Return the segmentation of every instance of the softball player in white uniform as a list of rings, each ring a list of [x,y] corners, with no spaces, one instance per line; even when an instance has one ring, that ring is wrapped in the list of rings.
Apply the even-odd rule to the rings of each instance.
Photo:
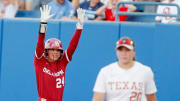
[[[153,73],[150,67],[144,65],[136,61],[134,57],[135,55],[134,43],[131,39],[127,37],[122,37],[117,43],[116,47],[116,51],[118,59],[118,61],[106,66],[101,69],[99,73],[93,90],[94,94],[93,101],[104,101],[105,97],[107,101],[156,101],[156,96],[155,94],[157,90],[155,84],[154,80]]]

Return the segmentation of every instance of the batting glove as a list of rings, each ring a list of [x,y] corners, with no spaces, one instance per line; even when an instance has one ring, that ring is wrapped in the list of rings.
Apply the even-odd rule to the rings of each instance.
[[[41,21],[39,32],[39,33],[44,34],[46,33],[47,29],[47,22],[51,17],[52,19],[53,14],[51,15],[50,16],[51,7],[50,7],[47,5],[43,5],[43,7],[40,7],[41,17],[40,19]]]
[[[85,20],[85,10],[81,9],[83,8],[78,8],[77,11],[78,18],[78,22],[76,26],[78,30],[79,29],[83,29],[83,25]]]
[[[41,17],[40,19],[42,20],[40,21],[45,23],[51,18],[53,18],[51,17],[55,15],[51,14],[53,15],[50,15],[51,7],[50,7],[47,5],[43,5],[43,7],[40,7]]]

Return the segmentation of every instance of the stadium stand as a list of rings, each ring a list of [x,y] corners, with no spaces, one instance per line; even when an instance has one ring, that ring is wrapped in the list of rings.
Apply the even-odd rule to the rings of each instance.
[[[28,10],[18,10],[17,14],[16,12],[16,17],[30,18],[39,18],[40,16],[40,11],[38,10],[26,11]]]
[[[116,9],[117,8],[116,12],[117,10],[116,15],[117,13],[116,18],[117,22],[118,20],[118,15],[130,15],[132,16],[128,18],[127,21],[131,21],[144,22],[153,22],[155,21],[155,17],[158,16],[162,16],[177,17],[175,18],[180,19],[180,7],[176,4],[163,3],[155,2],[119,2],[117,5]],[[167,14],[158,14],[155,12],[153,13],[152,11],[151,13],[147,12],[119,12],[119,6],[122,4],[128,4],[141,5],[145,5],[143,6],[148,5],[156,5],[154,6],[161,5],[172,6],[176,6],[178,10],[178,14],[177,15]]]

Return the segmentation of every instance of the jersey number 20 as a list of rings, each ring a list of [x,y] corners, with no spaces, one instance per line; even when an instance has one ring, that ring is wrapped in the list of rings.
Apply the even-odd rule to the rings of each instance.
[[[61,80],[61,78],[57,78],[56,80],[57,84],[56,82],[56,88],[62,88],[60,87],[64,86],[64,76]]]
[[[139,92],[132,92],[132,96],[130,97],[130,101],[141,101],[142,93],[141,92],[137,93]]]

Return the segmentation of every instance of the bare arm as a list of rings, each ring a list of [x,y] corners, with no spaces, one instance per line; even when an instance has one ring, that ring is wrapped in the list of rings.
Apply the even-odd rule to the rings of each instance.
[[[132,5],[128,5],[128,8],[130,12],[132,12],[136,11],[137,7],[136,9],[136,6]]]
[[[22,2],[22,0],[17,0],[18,2],[19,9],[26,10],[32,10],[32,1]]]
[[[24,3],[25,7],[25,10],[32,10],[32,1],[29,1]]]
[[[73,20],[77,20],[77,17],[75,16],[72,17]]]
[[[18,1],[14,0],[10,0],[10,2],[12,5],[16,5],[16,2]]]
[[[79,6],[80,2],[80,1],[81,0],[72,0],[72,4],[76,10]]]
[[[92,101],[104,101],[105,93],[94,92],[94,95]]]
[[[96,14],[101,16],[101,14],[102,16],[104,11],[107,7],[107,5],[103,5],[103,6],[96,10]]]
[[[146,94],[147,101],[158,101],[156,99],[156,95],[154,94]]]

